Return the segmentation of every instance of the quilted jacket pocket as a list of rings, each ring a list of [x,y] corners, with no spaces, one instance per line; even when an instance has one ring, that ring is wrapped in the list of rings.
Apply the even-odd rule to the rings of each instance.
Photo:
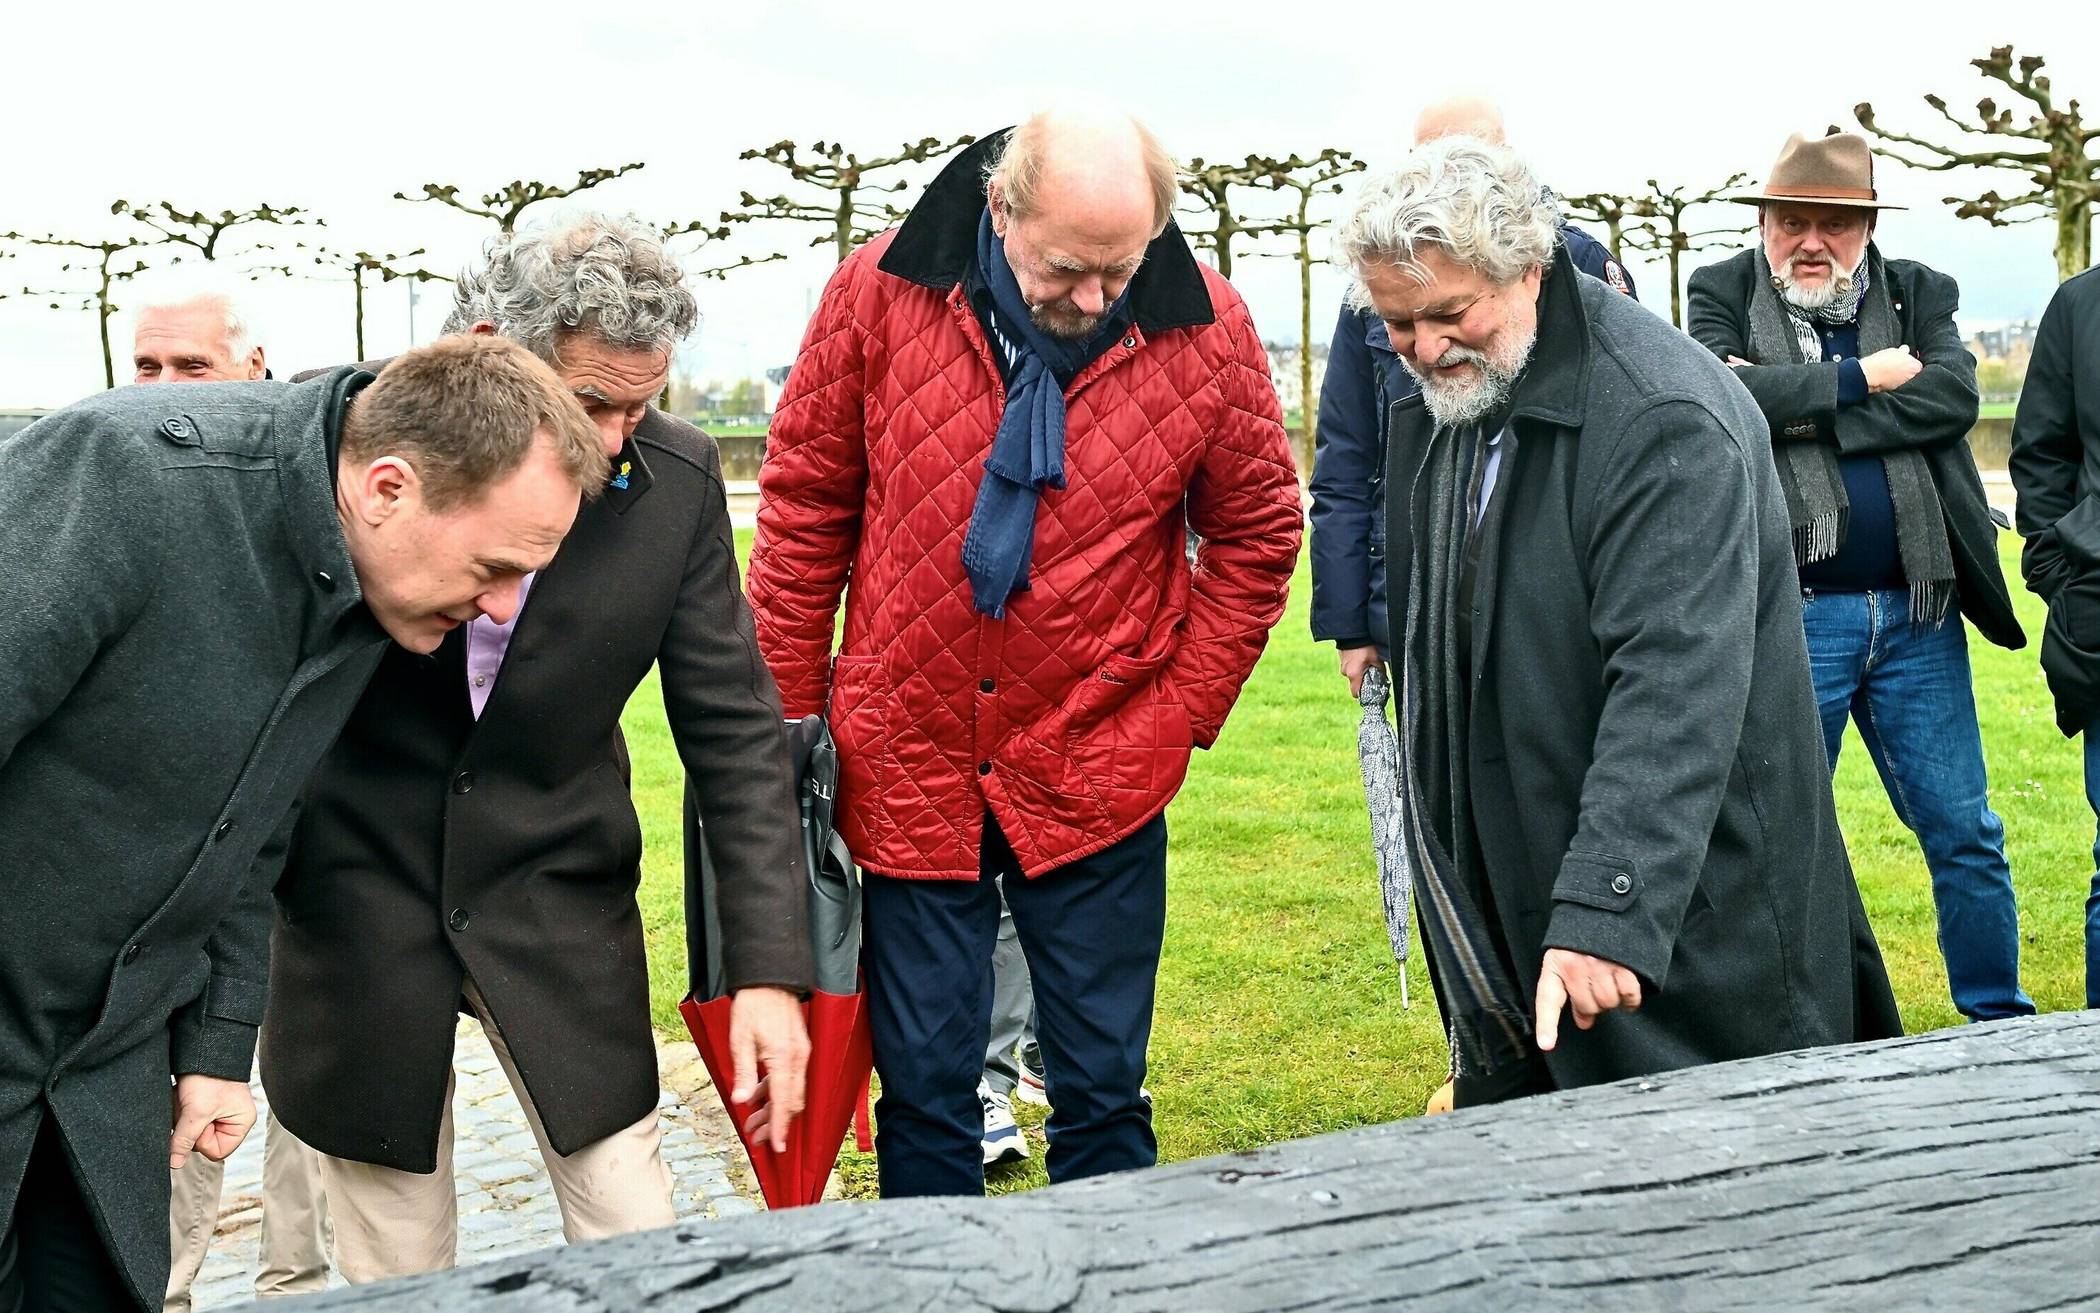
[[[893,777],[894,755],[889,728],[892,689],[878,656],[854,656],[835,659],[828,718],[838,752],[841,780],[841,811],[854,806],[883,807],[886,785]]]

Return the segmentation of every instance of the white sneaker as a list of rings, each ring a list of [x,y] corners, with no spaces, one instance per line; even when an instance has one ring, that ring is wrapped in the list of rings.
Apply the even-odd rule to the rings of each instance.
[[[1032,1155],[1025,1135],[1015,1121],[1009,1097],[993,1091],[987,1084],[979,1082],[978,1093],[983,1113],[982,1157],[985,1166],[1025,1160]]]
[[[1039,1048],[1034,1045],[1024,1045],[1017,1052],[1018,1078],[1014,1096],[1021,1102],[1045,1107],[1049,1106]]]

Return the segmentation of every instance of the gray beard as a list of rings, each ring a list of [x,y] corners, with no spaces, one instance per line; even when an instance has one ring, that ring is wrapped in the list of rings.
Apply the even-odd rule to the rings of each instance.
[[[1779,276],[1781,297],[1790,305],[1811,313],[1825,309],[1850,295],[1857,279],[1853,271],[1838,272],[1833,264],[1833,273],[1814,288],[1801,287],[1793,280],[1792,259]]]
[[[1475,423],[1502,408],[1509,401],[1537,340],[1535,331],[1520,344],[1514,363],[1507,368],[1497,365],[1487,354],[1459,347],[1445,354],[1445,362],[1471,361],[1480,368],[1480,378],[1470,383],[1449,383],[1420,374],[1402,357],[1401,364],[1416,382],[1433,421],[1440,426],[1453,427]]]

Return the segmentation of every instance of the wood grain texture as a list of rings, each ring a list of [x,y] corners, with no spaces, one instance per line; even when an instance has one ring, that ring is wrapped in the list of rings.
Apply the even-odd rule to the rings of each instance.
[[[1958,1309],[1968,1311],[2100,1308],[2100,1011],[1976,1025],[1871,1045],[1777,1055],[1422,1120],[1389,1124],[1005,1198],[842,1204],[720,1223],[699,1223],[309,1299],[305,1307],[392,1313],[525,1313],[989,1309],[1017,1313],[1069,1310],[1640,1309]]]

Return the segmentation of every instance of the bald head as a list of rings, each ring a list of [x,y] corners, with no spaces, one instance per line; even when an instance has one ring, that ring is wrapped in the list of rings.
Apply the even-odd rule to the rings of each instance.
[[[1054,337],[1081,338],[1091,334],[1134,276],[1151,241],[1163,231],[1170,218],[1177,187],[1174,162],[1150,131],[1126,114],[1060,110],[1036,113],[1015,129],[985,181],[992,226],[1038,328]]]
[[[1132,116],[1123,113],[1064,109],[1037,112],[1016,128],[986,182],[995,217],[1002,210],[1015,217],[1032,218],[1057,208],[1113,213],[1120,221],[1142,212],[1150,237],[1165,229],[1176,195],[1175,164],[1156,137]]]
[[[1423,110],[1417,120],[1414,133],[1414,144],[1418,146],[1444,137],[1466,136],[1497,146],[1506,144],[1504,122],[1500,108],[1492,101],[1479,95],[1465,94],[1447,97],[1432,103]]]

